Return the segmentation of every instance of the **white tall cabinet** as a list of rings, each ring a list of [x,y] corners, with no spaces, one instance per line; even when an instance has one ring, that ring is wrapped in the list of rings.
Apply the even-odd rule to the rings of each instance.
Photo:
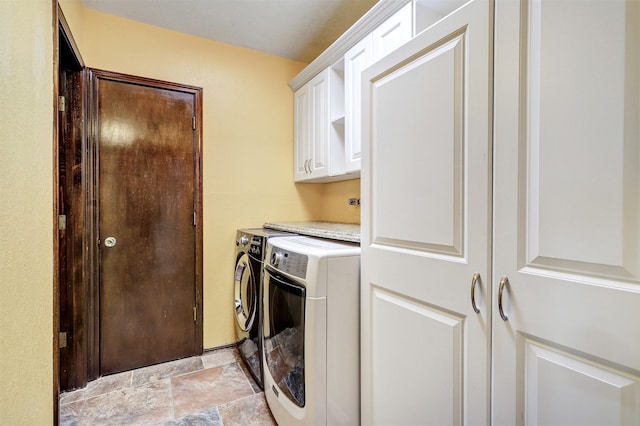
[[[486,287],[490,269],[490,130],[490,8],[487,2],[475,1],[419,35],[363,72],[363,138],[361,243],[362,257],[361,309],[362,319],[362,423],[370,425],[456,425],[472,421],[485,424],[489,421],[490,339],[490,297]],[[476,314],[471,302],[471,283],[475,276],[475,294]]]
[[[493,298],[497,307],[501,280],[504,284],[502,300],[506,321],[494,309],[493,336],[493,424],[588,425],[640,425],[640,2],[634,0],[536,1],[523,2],[496,1],[495,100],[494,237]]]
[[[565,425],[640,424],[640,3],[633,0],[548,1],[472,0],[363,72],[362,101],[362,424],[426,424]]]

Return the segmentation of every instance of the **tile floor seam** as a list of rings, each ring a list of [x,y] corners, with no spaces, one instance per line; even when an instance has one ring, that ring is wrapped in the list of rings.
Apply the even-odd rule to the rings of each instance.
[[[256,386],[255,386],[253,385],[254,381],[253,377],[250,377],[247,373],[242,367],[240,361],[236,361],[236,362],[243,373],[244,373],[245,379],[253,393],[252,394],[253,396],[264,391],[256,392],[256,387],[260,389],[256,382]]]
[[[169,387],[169,391],[171,403],[171,412],[172,420],[176,421],[178,420],[176,417],[175,411],[175,407],[173,395],[173,384],[171,378],[168,379]]]
[[[247,374],[242,367],[242,366],[239,361],[236,361],[236,363],[240,369],[242,371],[246,381],[251,389],[253,393],[252,395],[259,393],[255,391],[255,390],[252,382],[253,378],[250,378]]]
[[[69,403],[63,404],[60,405],[67,405],[71,404],[75,402],[84,401],[84,402],[95,399],[96,398],[118,392],[128,388],[137,388],[129,384],[129,386],[124,386],[120,388],[114,389],[108,392],[96,394],[97,395],[91,395],[86,397],[82,397]]]
[[[216,408],[223,407],[249,398],[255,397],[256,393],[252,393],[254,394],[249,395],[236,399],[232,400],[220,405],[216,406]]]
[[[100,393],[79,398],[79,399],[71,402],[86,401],[92,400],[95,398],[108,395],[128,389],[138,389],[143,387],[148,386],[153,383],[168,379],[170,381],[171,378],[177,376],[167,377],[162,379],[158,379],[151,381],[149,381],[135,385],[133,383],[133,372],[131,372],[131,379],[128,385],[125,385],[119,388],[113,389],[107,392]],[[103,376],[95,380],[99,380],[104,377],[109,377],[107,376]],[[68,405],[67,403],[62,405]],[[189,374],[188,372],[184,374]]]
[[[171,379],[176,378],[187,375],[199,372],[207,369],[203,367],[203,368],[181,373],[178,374],[165,377],[167,379]],[[162,380],[160,379],[156,379],[155,381]],[[149,380],[148,384],[150,382]]]
[[[224,426],[224,422],[222,418],[222,416],[219,409],[219,406],[216,406],[215,409],[217,411],[218,415],[218,417],[220,424],[219,426]]]

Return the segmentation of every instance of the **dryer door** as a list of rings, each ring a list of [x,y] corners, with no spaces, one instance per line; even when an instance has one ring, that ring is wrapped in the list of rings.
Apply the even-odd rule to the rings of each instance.
[[[250,265],[250,260],[248,255],[244,253],[237,259],[234,276],[234,303],[236,320],[239,328],[244,332],[248,332],[251,328],[256,320],[258,291],[257,290],[255,277],[253,276]]]

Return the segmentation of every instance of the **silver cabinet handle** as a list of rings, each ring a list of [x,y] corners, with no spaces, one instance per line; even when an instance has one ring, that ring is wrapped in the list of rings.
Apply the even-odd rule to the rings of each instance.
[[[106,247],[110,248],[115,246],[116,244],[116,238],[111,236],[105,238],[104,243],[105,247]]]
[[[503,276],[500,281],[499,287],[498,298],[498,307],[499,313],[503,321],[507,321],[509,317],[505,314],[503,306],[503,293],[505,285],[509,285],[509,281],[507,276]]]
[[[308,160],[305,160],[304,165],[304,170],[307,175],[308,173],[308,166],[307,168],[308,162],[310,160],[306,159]]]
[[[475,289],[477,284],[480,279],[480,274],[477,272],[473,274],[471,285],[471,301],[472,307],[475,313],[480,313],[480,310],[477,305],[475,299]]]

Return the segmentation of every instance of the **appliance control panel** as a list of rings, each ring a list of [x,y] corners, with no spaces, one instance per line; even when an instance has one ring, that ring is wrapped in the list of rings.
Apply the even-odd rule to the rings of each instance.
[[[251,241],[251,244],[248,251],[252,255],[258,259],[262,260],[262,255],[263,241],[262,237],[258,236],[254,236]]]
[[[306,278],[306,274],[308,263],[308,256],[278,248],[273,248],[269,262],[270,265],[278,270],[297,277],[304,279]]]

